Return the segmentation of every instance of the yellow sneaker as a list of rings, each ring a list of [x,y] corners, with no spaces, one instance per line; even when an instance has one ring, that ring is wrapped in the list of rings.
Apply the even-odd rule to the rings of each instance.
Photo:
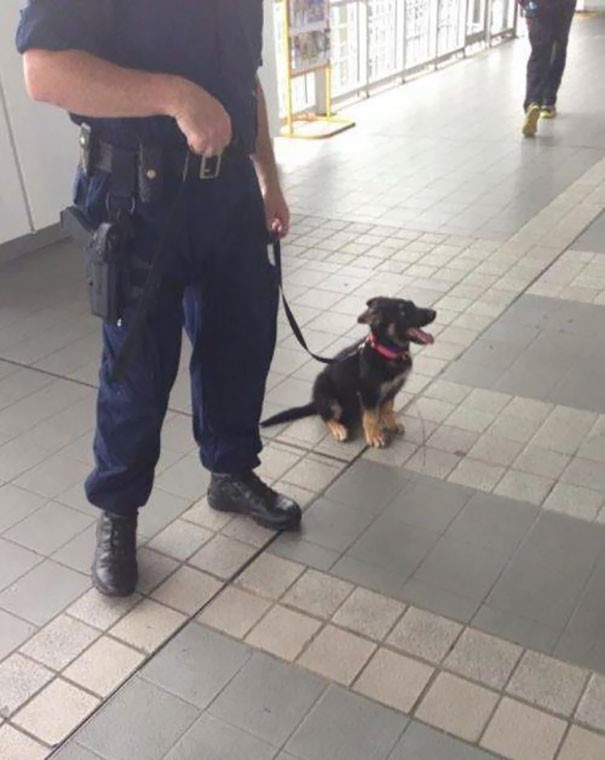
[[[541,111],[540,106],[536,103],[532,103],[526,108],[525,119],[523,126],[522,132],[525,137],[532,137],[536,134]]]
[[[550,119],[554,119],[557,115],[556,105],[542,105],[541,107],[540,114],[541,118]]]

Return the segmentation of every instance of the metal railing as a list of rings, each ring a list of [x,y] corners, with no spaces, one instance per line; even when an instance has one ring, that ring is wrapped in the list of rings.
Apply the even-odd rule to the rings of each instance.
[[[517,0],[331,0],[332,85],[334,100],[339,101],[367,97],[374,88],[402,81],[411,74],[435,66],[453,56],[463,55],[489,45],[496,39],[514,35],[517,21]],[[299,113],[315,105],[315,76],[309,75],[295,80],[293,91],[294,109]],[[283,0],[277,0],[275,5],[278,60],[283,60]],[[280,80],[280,105],[283,114],[285,108],[284,81]]]

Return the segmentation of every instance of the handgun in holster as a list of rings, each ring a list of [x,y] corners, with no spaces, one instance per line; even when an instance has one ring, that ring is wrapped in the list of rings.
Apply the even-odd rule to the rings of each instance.
[[[125,266],[124,265],[124,247],[130,235],[129,226],[124,218],[102,223],[96,228],[91,225],[83,212],[77,206],[72,206],[61,212],[61,226],[65,232],[84,248],[86,268],[86,274],[91,312],[104,320],[115,323],[119,321],[123,304]]]

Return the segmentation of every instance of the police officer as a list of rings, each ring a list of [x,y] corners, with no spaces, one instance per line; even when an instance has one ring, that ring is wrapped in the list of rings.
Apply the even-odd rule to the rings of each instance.
[[[268,228],[283,237],[288,232],[289,212],[281,190],[269,133],[265,99],[257,76],[262,46],[262,0],[28,0],[17,31],[17,47],[24,55],[25,80],[31,98],[67,109],[75,123],[87,125],[82,141],[86,148],[76,181],[75,202],[94,226],[118,212],[128,218],[127,268],[134,284],[149,267],[160,238],[170,229],[169,250],[155,297],[119,382],[113,381],[112,370],[138,306],[134,286],[119,321],[104,323],[94,451],[96,466],[86,482],[87,497],[100,511],[92,580],[102,593],[118,596],[132,594],[137,582],[136,541],[137,511],[148,501],[160,452],[160,434],[180,356],[183,322],[192,344],[191,377],[194,434],[203,464],[212,473],[207,498],[213,509],[250,515],[260,525],[277,530],[297,527],[302,513],[297,503],[266,486],[254,472],[262,446],[258,427],[266,381],[275,344],[278,292],[275,271],[267,256]],[[178,197],[178,224],[167,223]],[[181,193],[184,173],[190,178],[194,178]]]
[[[521,5],[527,21],[531,51],[527,66],[527,84],[524,104],[525,118],[522,131],[527,138],[536,135],[539,117],[551,119],[556,116],[556,101],[566,63],[568,40],[577,0],[522,0]]]

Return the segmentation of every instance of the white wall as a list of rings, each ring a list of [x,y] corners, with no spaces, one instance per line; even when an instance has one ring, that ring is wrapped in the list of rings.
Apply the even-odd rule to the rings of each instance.
[[[30,231],[40,230],[58,221],[59,210],[69,202],[77,153],[77,132],[64,113],[54,108],[34,103],[26,95],[23,83],[22,64],[21,56],[15,50],[14,37],[19,18],[19,11],[25,0],[2,0],[0,4],[0,75],[3,85],[9,121],[17,153],[17,160],[21,170],[31,217]]]
[[[25,200],[15,159],[5,109],[5,104],[1,80],[0,81],[0,165],[2,173],[0,184],[0,243],[25,235],[30,231],[30,227]]]
[[[52,107],[34,103],[27,97],[23,82],[21,56],[15,51],[14,38],[20,11],[26,0],[0,0],[0,165],[2,169],[2,181],[0,185],[0,244],[32,232],[43,229],[58,222],[60,209],[69,203],[74,171],[77,159],[77,131],[63,112]],[[272,131],[275,136],[278,132],[277,80],[273,32],[273,0],[265,0],[264,64],[261,75],[269,110]]]

